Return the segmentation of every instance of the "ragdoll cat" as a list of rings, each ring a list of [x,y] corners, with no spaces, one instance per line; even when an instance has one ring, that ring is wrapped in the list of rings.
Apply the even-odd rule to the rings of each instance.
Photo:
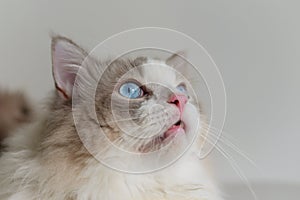
[[[56,90],[45,113],[35,124],[29,127],[25,134],[16,134],[6,139],[5,143],[8,147],[0,159],[0,200],[7,200],[145,200],[221,200],[204,164],[197,156],[199,144],[203,142],[200,138],[174,163],[159,170],[143,174],[136,174],[117,171],[100,162],[103,159],[113,164],[120,163],[120,167],[131,164],[135,166],[153,164],[158,158],[153,158],[153,162],[139,162],[138,157],[123,157],[103,140],[103,134],[107,140],[134,155],[140,155],[167,149],[161,156],[165,159],[173,155],[187,139],[195,126],[192,121],[196,119],[203,119],[189,86],[173,69],[181,67],[176,54],[164,61],[141,57],[134,59],[117,59],[113,61],[100,62],[69,39],[59,36],[52,38],[52,54],[53,74],[55,82]],[[74,102],[88,96],[87,103],[77,107]],[[91,86],[97,84],[94,94],[89,93]],[[76,92],[76,87],[83,89],[82,93]],[[95,110],[95,116],[93,116],[90,106]],[[101,71],[102,77],[98,77]],[[75,122],[75,118],[80,119]]]
[[[31,121],[33,117],[33,109],[29,102],[29,101],[25,95],[21,92],[17,91],[17,92],[8,91],[8,90],[4,89],[0,90],[0,142],[11,133],[22,125]]]

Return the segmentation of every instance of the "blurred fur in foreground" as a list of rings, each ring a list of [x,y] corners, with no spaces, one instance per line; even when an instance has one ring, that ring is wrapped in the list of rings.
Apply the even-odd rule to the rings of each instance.
[[[31,104],[30,103],[28,98],[23,93],[19,91],[15,91],[13,92],[8,90],[0,89],[0,142],[2,142],[4,138],[5,138],[14,131],[19,128],[24,124],[30,122],[33,118],[33,109]]]

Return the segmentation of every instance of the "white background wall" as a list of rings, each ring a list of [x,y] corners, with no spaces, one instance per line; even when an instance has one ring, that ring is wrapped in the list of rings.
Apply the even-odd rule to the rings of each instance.
[[[111,35],[130,28],[149,26],[157,26],[175,29],[190,35],[203,45],[209,52],[217,64],[224,79],[228,100],[228,111],[225,129],[229,138],[250,156],[257,165],[257,169],[231,151],[240,166],[250,180],[255,183],[282,183],[287,187],[291,184],[300,182],[300,126],[300,60],[300,11],[300,1],[284,0],[272,0],[184,1],[111,1],[106,3],[99,1],[69,1],[47,0],[33,1],[0,0],[0,85],[12,88],[24,88],[37,100],[44,98],[53,86],[50,67],[50,41],[49,33],[53,32],[65,35],[90,49]],[[217,178],[227,183],[241,182],[226,160],[215,151],[212,156],[215,160],[214,164],[218,170]]]

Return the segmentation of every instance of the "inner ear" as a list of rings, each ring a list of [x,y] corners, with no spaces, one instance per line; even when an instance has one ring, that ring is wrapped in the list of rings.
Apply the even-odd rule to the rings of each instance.
[[[69,39],[61,36],[57,36],[52,38],[52,65],[53,75],[55,83],[56,88],[59,94],[62,98],[67,100],[71,98],[74,84],[78,70],[82,67],[82,63],[87,56],[89,54],[79,46]]]
[[[166,60],[166,64],[175,68],[179,68],[185,65],[186,61],[185,60],[187,56],[187,55],[186,51],[179,51],[177,52],[171,56]]]
[[[197,70],[188,62],[187,53],[186,51],[179,51],[171,56],[166,60],[166,64],[171,67],[172,67],[184,78],[184,82],[188,82],[189,80],[190,79],[196,75],[194,74],[198,74]]]

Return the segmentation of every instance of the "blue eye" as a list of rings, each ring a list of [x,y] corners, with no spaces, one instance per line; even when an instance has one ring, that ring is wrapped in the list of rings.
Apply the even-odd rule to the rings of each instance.
[[[122,85],[121,86],[119,90],[119,93],[123,96],[131,99],[135,99],[140,97],[143,96],[143,91],[140,87],[140,86],[135,83],[131,82],[127,82]]]
[[[178,91],[182,92],[183,93],[187,93],[187,90],[185,85],[183,84],[181,84],[176,87]]]

